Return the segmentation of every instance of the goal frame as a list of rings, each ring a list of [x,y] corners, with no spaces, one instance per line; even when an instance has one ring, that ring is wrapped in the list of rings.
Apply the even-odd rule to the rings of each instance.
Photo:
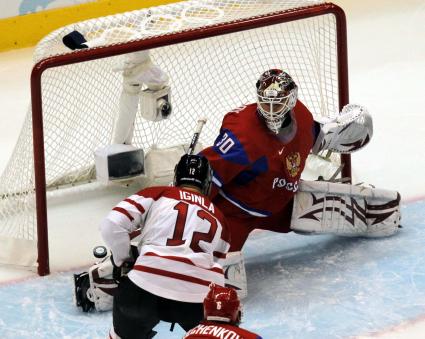
[[[335,16],[336,22],[336,37],[339,109],[349,103],[348,65],[347,38],[346,16],[342,8],[332,3],[325,3],[317,5],[308,6],[240,20],[176,32],[154,37],[149,37],[142,40],[134,41],[90,49],[84,49],[71,53],[48,57],[36,63],[31,71],[31,96],[34,164],[36,207],[38,266],[37,270],[40,277],[50,274],[49,260],[47,203],[43,120],[41,79],[44,72],[51,68],[99,59],[191,41],[233,33],[322,15],[331,14]],[[350,154],[340,155],[344,166],[342,176],[351,178],[351,159]]]

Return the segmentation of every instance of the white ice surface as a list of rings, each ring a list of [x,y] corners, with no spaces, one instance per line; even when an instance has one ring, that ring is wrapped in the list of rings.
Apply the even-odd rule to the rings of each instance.
[[[374,138],[366,148],[353,156],[352,162],[355,180],[371,183],[378,187],[399,190],[405,202],[425,197],[425,157],[423,149],[425,145],[424,85],[425,73],[425,4],[422,0],[358,1],[341,0],[335,2],[343,7],[347,14],[348,28],[350,91],[350,102],[366,105],[374,118]],[[76,201],[72,210],[62,208],[59,203],[54,205],[50,213],[51,226],[49,239],[53,251],[52,266],[54,271],[61,271],[84,265],[92,261],[90,251],[94,243],[99,243],[97,228],[98,220],[104,215],[106,206],[111,206],[121,197],[113,190],[96,197],[98,208],[87,209],[84,205],[84,201]],[[12,152],[23,122],[30,99],[29,79],[32,65],[32,48],[0,53],[0,174]],[[374,336],[384,338],[419,338],[414,329],[425,327],[420,319],[413,323],[404,324],[399,328]],[[35,273],[7,268],[0,268],[0,281],[7,281],[29,277],[33,277]],[[76,216],[83,212],[92,216],[89,224],[80,225],[75,220],[63,223],[56,229],[54,220],[68,220],[69,215]]]

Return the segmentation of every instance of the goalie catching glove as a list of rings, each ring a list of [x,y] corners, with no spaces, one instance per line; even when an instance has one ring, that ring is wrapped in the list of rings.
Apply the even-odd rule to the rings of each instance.
[[[373,133],[373,127],[372,118],[365,107],[353,104],[350,104],[345,106],[338,116],[332,119],[326,118],[314,119],[319,123],[321,128],[312,150],[315,155],[324,150],[340,153],[351,153],[360,149],[367,145],[372,137]]]

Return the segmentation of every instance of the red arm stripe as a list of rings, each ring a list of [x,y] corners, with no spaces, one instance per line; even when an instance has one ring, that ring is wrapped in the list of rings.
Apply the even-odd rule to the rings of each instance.
[[[125,215],[130,221],[133,221],[134,219],[127,210],[124,209],[120,207],[114,207],[113,210],[120,213]]]
[[[136,207],[141,214],[142,214],[146,211],[145,210],[142,205],[128,198],[123,201],[127,202],[132,205]]]

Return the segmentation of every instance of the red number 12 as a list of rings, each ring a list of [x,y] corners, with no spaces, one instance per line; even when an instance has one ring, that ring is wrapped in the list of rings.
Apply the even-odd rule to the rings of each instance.
[[[192,235],[192,239],[190,244],[190,248],[195,252],[204,252],[199,245],[199,241],[212,242],[217,231],[218,226],[216,219],[204,210],[198,210],[197,215],[200,219],[208,221],[210,224],[210,228],[207,233],[194,231]],[[178,211],[173,237],[168,239],[166,245],[169,246],[178,246],[184,244],[183,236],[184,230],[186,223],[187,215],[189,204],[182,202],[180,202],[173,208]]]

